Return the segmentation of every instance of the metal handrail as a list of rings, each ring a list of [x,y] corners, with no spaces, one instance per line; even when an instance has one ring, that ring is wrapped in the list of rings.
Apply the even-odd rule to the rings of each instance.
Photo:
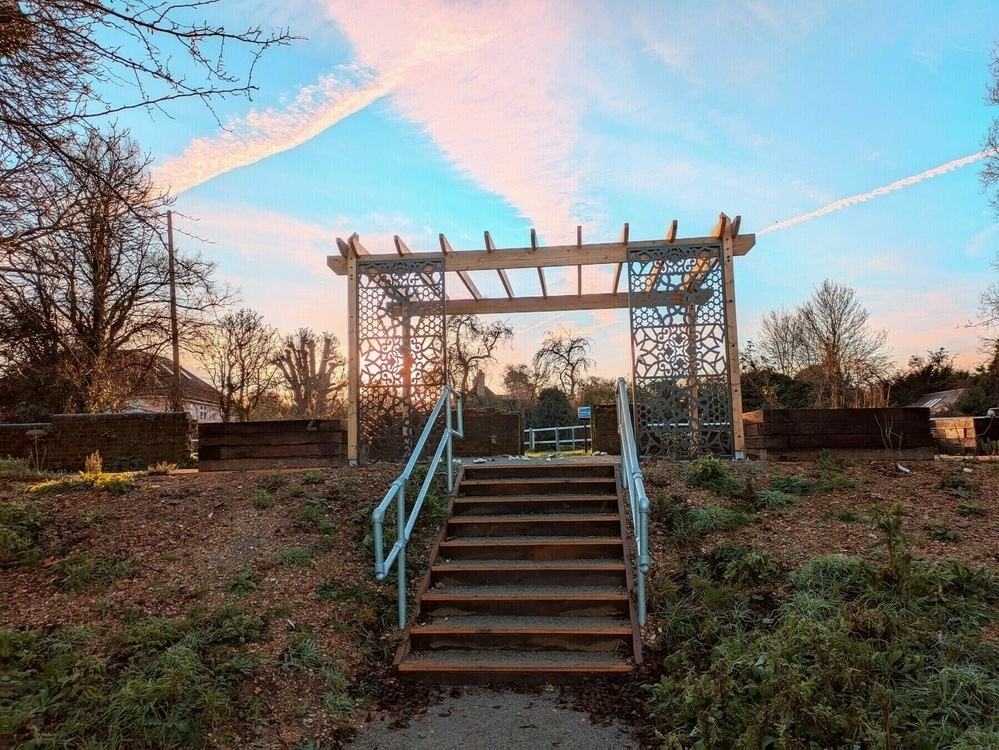
[[[538,445],[547,445],[554,444],[556,452],[561,452],[563,444],[571,443],[574,451],[577,443],[581,441],[585,450],[590,439],[589,434],[590,424],[565,426],[525,428],[524,433],[527,439],[527,450],[534,451]],[[537,433],[553,432],[555,439],[543,440],[537,439]],[[562,439],[560,434],[564,431],[569,431],[572,436],[566,439]],[[576,430],[584,430],[583,438],[576,438]]]
[[[616,399],[618,426],[621,445],[621,456],[622,470],[628,491],[637,557],[637,599],[639,623],[644,626],[646,619],[645,576],[649,572],[650,562],[648,531],[649,502],[645,488],[643,475],[639,466],[637,445],[635,439],[626,380],[620,377],[617,384],[617,395]]]
[[[448,488],[449,494],[454,488],[452,437],[463,437],[462,399],[460,394],[446,385],[403,471],[390,487],[383,500],[372,513],[375,559],[375,574],[378,581],[384,580],[393,562],[397,563],[399,627],[404,629],[406,621],[406,547],[418,516],[443,454],[446,450]],[[430,464],[418,496],[413,503],[408,519],[406,514],[405,487],[422,454],[434,426],[443,409],[445,416],[445,429]],[[383,528],[386,512],[393,500],[397,500],[397,538],[388,555],[384,555]],[[457,427],[453,427],[452,400],[457,418]]]

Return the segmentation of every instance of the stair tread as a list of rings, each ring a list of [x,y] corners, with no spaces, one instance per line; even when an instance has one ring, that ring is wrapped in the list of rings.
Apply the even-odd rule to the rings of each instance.
[[[615,478],[611,476],[567,477],[519,477],[512,477],[472,479],[464,478],[461,486],[477,486],[493,484],[536,484],[544,486],[554,484],[590,484],[594,483],[615,484]]]
[[[604,652],[531,651],[465,650],[442,650],[411,652],[398,666],[400,672],[432,669],[436,667],[446,671],[464,667],[486,670],[517,672],[610,670],[629,673],[632,669],[631,661],[614,653]]]
[[[468,536],[457,537],[443,541],[440,546],[480,546],[485,544],[508,545],[528,544],[532,545],[545,544],[557,545],[566,544],[622,544],[621,536],[557,535],[539,535],[527,537]]]
[[[573,632],[631,634],[631,625],[628,619],[603,616],[540,616],[466,615],[435,618],[426,624],[414,626],[412,630],[427,633],[450,632],[479,632],[502,633],[540,632]]]
[[[549,513],[539,514],[488,514],[469,516],[456,516],[449,519],[450,523],[467,524],[500,523],[537,522],[556,522],[563,521],[570,522],[577,521],[586,522],[617,521],[621,518],[618,514],[570,513]]]
[[[529,569],[544,570],[583,569],[588,568],[604,570],[624,570],[624,564],[621,559],[607,558],[587,558],[552,560],[487,559],[453,560],[440,557],[438,562],[432,566],[433,570],[445,572],[466,569],[484,570],[493,569]]]
[[[424,600],[439,600],[453,598],[505,599],[562,598],[576,600],[618,598],[628,596],[624,586],[602,585],[582,585],[578,586],[558,585],[505,585],[501,584],[469,585],[459,585],[441,586],[428,590],[424,595]]]
[[[574,500],[592,502],[597,500],[604,499],[610,502],[616,501],[616,494],[612,493],[553,493],[544,495],[530,494],[517,495],[513,494],[507,495],[500,494],[492,495],[475,495],[459,496],[454,499],[457,504],[471,504],[483,502],[552,502],[561,501],[570,502]]]

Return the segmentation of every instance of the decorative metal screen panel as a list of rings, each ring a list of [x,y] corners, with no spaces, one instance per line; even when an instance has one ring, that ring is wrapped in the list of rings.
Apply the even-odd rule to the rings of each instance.
[[[358,262],[359,412],[359,443],[369,459],[392,460],[403,459],[409,455],[442,391],[445,381],[445,299],[443,262],[400,258],[396,260],[366,260],[362,257]]]
[[[733,454],[732,410],[724,296],[724,268],[722,244],[667,246],[629,251],[629,287],[634,366],[636,436],[642,454],[686,458],[703,454]]]

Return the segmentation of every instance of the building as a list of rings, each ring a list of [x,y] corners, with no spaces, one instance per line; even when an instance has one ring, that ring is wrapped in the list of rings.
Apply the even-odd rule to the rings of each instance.
[[[124,402],[122,410],[129,412],[163,412],[170,411],[170,396],[173,378],[173,363],[169,358],[155,355],[151,369],[137,387],[134,395]],[[189,413],[199,422],[217,423],[222,421],[219,391],[186,369],[181,367],[181,397],[183,409]]]

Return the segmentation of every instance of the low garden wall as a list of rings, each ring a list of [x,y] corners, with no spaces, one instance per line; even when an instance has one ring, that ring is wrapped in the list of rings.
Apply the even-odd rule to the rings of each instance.
[[[930,427],[929,409],[906,407],[901,408],[851,409],[784,409],[752,411],[743,415],[747,453],[750,458],[765,460],[798,460],[815,458],[823,448],[846,458],[884,459],[889,457],[909,460],[932,459],[936,451]]]
[[[189,459],[193,448],[193,439],[197,434],[197,424],[187,412],[170,413],[128,413],[53,415],[50,422],[26,424],[0,424],[0,454],[28,460],[32,466],[44,469],[83,470],[86,457],[95,452],[100,452],[105,470],[142,468],[162,462],[182,464]]]
[[[346,465],[346,420],[281,420],[232,423],[204,423],[199,428],[198,465],[199,471],[247,470],[282,468],[320,468]]]
[[[453,442],[453,451],[455,456],[464,457],[471,457],[503,455],[520,455],[522,451],[523,437],[523,419],[521,413],[490,409],[463,409],[463,418],[464,437]]]
[[[987,417],[944,417],[931,419],[932,432],[939,452],[948,455],[965,455],[994,454],[999,446],[995,445],[999,439],[999,418]]]
[[[620,439],[617,426],[617,413],[615,404],[607,405],[591,405],[591,425],[592,447],[593,452],[601,451],[610,455],[620,455]]]

